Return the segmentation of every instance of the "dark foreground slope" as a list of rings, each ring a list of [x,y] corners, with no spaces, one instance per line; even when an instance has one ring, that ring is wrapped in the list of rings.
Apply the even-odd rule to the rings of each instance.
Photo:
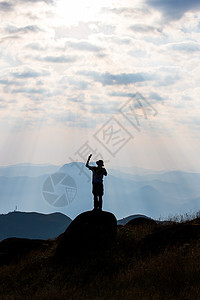
[[[103,299],[114,300],[122,299],[139,300],[151,299],[155,300],[192,299],[200,299],[200,218],[192,221],[179,223],[171,222],[158,224],[153,222],[131,222],[117,228],[117,232],[111,243],[102,244],[98,247],[93,247],[93,251],[85,251],[81,258],[77,249],[76,253],[66,252],[66,258],[59,260],[55,259],[55,254],[62,239],[63,235],[52,241],[48,241],[48,245],[44,248],[39,246],[31,251],[16,262],[10,262],[0,267],[0,299],[6,300],[19,299],[51,299],[61,300],[66,299],[99,300]]]

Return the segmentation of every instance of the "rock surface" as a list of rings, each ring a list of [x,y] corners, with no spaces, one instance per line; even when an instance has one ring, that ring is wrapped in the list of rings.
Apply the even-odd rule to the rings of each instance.
[[[57,249],[55,254],[57,258],[64,258],[69,256],[80,256],[89,253],[95,249],[105,249],[114,238],[116,234],[117,230],[117,221],[114,215],[111,213],[103,211],[96,211],[94,210],[85,212],[77,216],[68,227],[64,233],[59,237],[59,241]]]

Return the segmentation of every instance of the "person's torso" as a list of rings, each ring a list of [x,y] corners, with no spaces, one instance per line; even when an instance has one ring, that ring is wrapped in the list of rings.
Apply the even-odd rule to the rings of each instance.
[[[103,177],[105,173],[105,169],[104,168],[98,169],[100,168],[96,167],[93,169],[93,183],[102,183],[103,181]]]

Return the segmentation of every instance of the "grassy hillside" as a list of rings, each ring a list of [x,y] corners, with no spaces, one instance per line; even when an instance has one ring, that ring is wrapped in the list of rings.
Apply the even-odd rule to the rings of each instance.
[[[100,249],[84,257],[67,257],[65,262],[59,262],[54,259],[54,253],[60,238],[58,238],[49,242],[49,246],[44,249],[34,250],[24,257],[17,261],[0,267],[0,299],[7,300],[24,299],[54,299],[58,300],[63,299],[111,300],[126,299],[134,300],[149,299],[153,300],[194,299],[200,299],[200,237],[199,233],[200,219],[196,218],[189,221],[182,220],[178,222],[171,221],[162,223],[156,226],[145,224],[136,224],[122,226],[118,227],[117,236],[109,248],[104,249]]]

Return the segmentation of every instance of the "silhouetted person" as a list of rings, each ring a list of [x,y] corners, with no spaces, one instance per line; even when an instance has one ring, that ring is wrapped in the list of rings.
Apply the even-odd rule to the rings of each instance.
[[[92,182],[93,186],[93,190],[92,190],[94,197],[94,207],[95,211],[97,209],[102,210],[102,205],[103,187],[103,176],[107,176],[107,172],[105,168],[103,168],[104,164],[102,160],[98,160],[97,163],[96,161],[97,167],[93,166],[89,166],[89,162],[92,155],[93,154],[90,154],[87,161],[86,166],[88,168],[93,172]]]

